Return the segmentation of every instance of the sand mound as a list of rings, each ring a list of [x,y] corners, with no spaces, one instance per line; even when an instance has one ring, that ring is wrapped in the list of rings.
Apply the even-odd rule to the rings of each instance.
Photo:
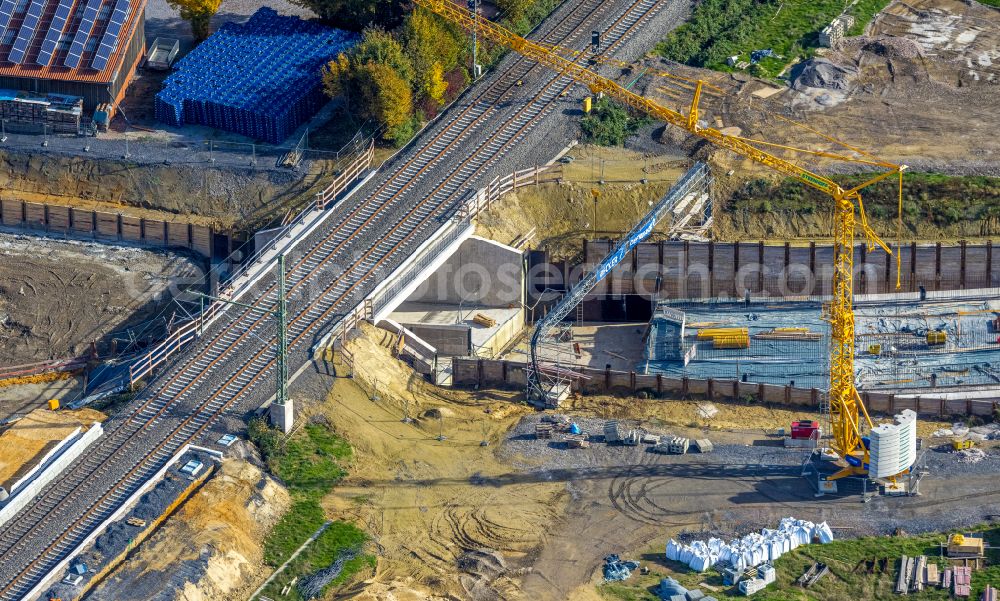
[[[291,503],[287,491],[255,466],[240,460],[226,459],[216,474],[195,494],[140,549],[90,596],[96,600],[133,598],[158,599],[162,598],[212,601],[247,597],[251,589],[267,575],[263,562],[262,539]]]
[[[95,422],[102,422],[107,416],[93,409],[68,410],[54,412],[44,409],[36,409],[15,423],[0,435],[0,486],[9,487],[9,481],[16,479],[17,474],[25,469],[29,469],[35,458],[42,455],[78,427],[82,426],[86,428]]]

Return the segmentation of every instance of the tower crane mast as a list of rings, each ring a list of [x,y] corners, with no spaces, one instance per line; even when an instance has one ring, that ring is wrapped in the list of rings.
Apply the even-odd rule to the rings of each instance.
[[[695,82],[691,104],[687,114],[671,109],[633,92],[587,68],[559,55],[553,48],[530,41],[489,20],[476,18],[468,11],[448,0],[414,0],[417,4],[466,29],[507,48],[587,87],[594,94],[602,93],[638,111],[688,132],[822,192],[830,197],[834,203],[832,299],[824,309],[831,326],[830,386],[829,395],[831,425],[835,449],[849,465],[830,478],[866,474],[869,456],[867,447],[862,440],[862,426],[874,427],[855,386],[854,369],[855,342],[853,300],[853,278],[855,230],[860,227],[870,251],[878,246],[891,255],[893,250],[869,227],[860,190],[895,175],[901,180],[905,166],[882,161],[853,149],[869,158],[861,159],[819,150],[804,150],[721,133],[718,129],[703,126],[699,119],[699,103],[706,83],[701,80]],[[830,179],[754,146],[752,142],[818,156],[861,163],[887,170],[852,188],[845,189]]]

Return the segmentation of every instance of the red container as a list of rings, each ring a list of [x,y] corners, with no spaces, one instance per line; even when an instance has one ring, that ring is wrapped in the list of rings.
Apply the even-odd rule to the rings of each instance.
[[[814,420],[800,420],[791,423],[791,439],[807,439],[811,438],[812,434],[819,429],[819,423]]]

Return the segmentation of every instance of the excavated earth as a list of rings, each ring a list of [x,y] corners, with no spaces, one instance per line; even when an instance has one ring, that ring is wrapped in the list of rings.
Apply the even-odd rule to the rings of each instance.
[[[160,314],[178,292],[198,282],[202,276],[201,267],[183,255],[94,243],[57,240],[0,233],[0,366],[10,366],[78,356],[89,351],[91,343],[98,342],[98,352],[105,353],[109,350],[106,334],[138,326]],[[5,398],[4,389],[0,388],[0,399]]]

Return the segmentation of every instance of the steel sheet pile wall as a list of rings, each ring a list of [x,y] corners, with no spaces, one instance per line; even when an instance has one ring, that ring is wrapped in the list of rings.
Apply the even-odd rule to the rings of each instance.
[[[170,125],[199,124],[239,133],[258,140],[279,143],[313,115],[325,100],[321,87],[321,69],[324,64],[357,41],[357,34],[334,29],[293,17],[279,16],[273,9],[260,8],[244,25],[228,23],[178,63],[176,72],[166,79],[163,90],[156,96],[155,110],[157,119]]]

